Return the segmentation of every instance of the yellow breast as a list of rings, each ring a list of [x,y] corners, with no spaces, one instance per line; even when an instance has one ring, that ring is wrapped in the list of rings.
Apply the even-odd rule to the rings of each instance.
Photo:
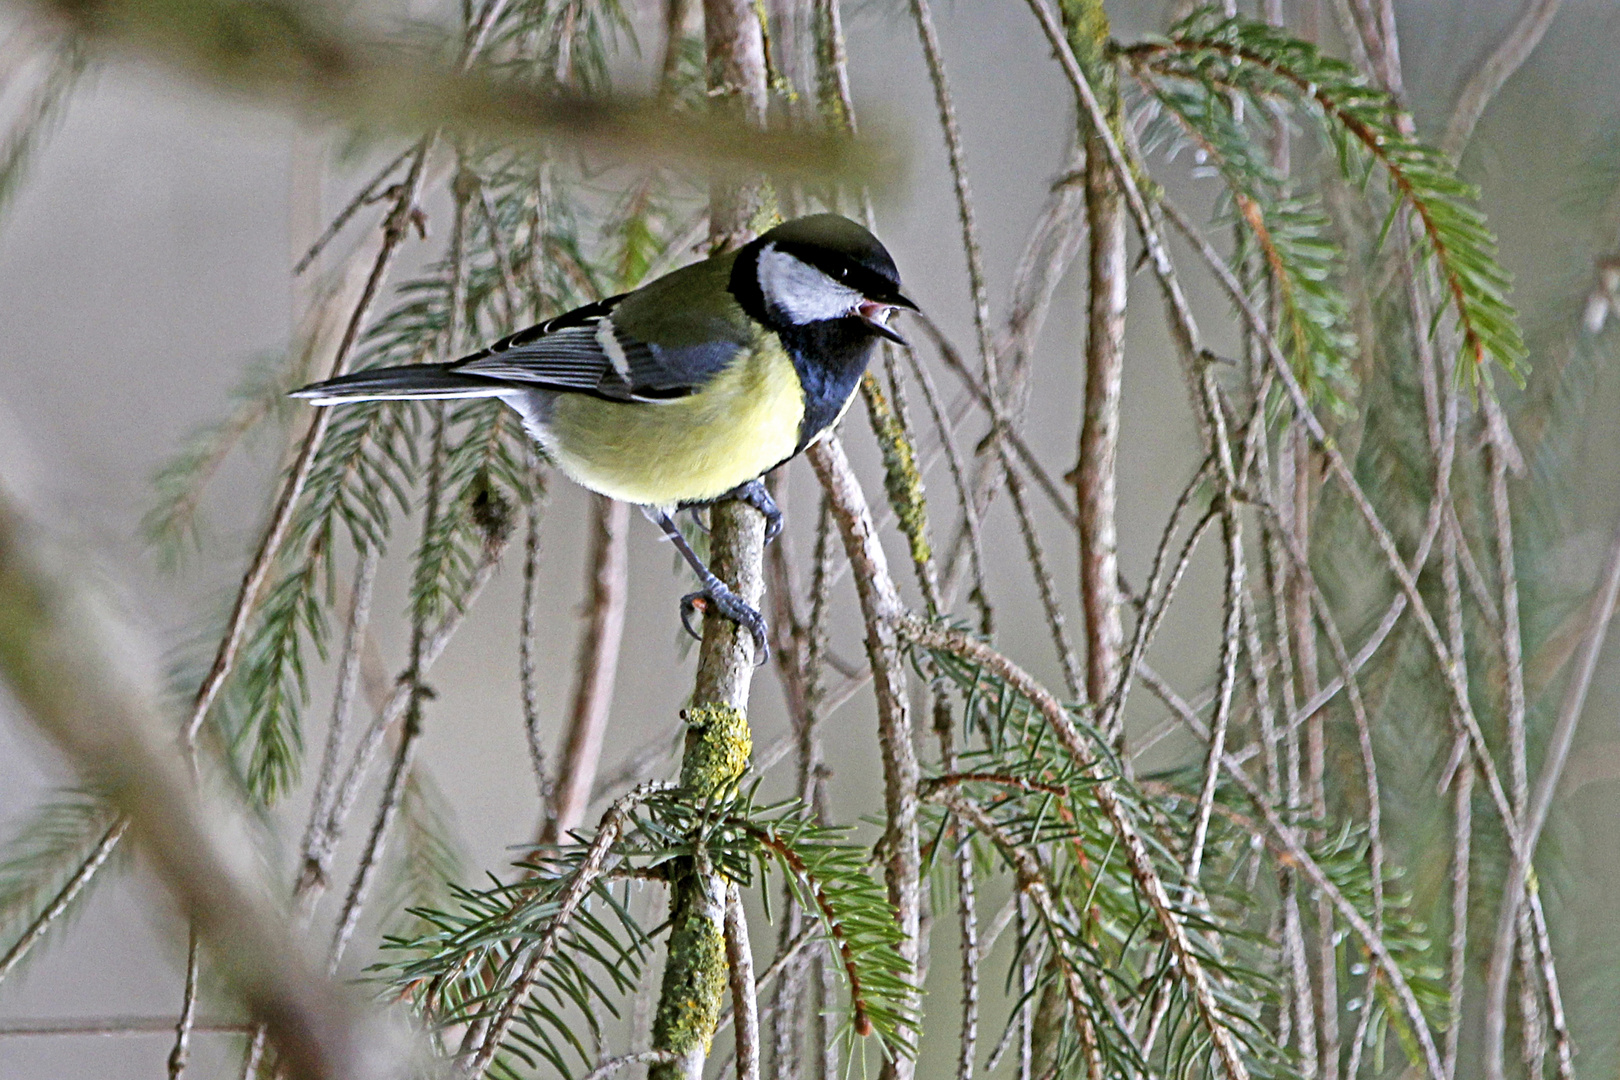
[[[789,457],[796,449],[804,407],[803,391],[790,359],[773,341],[718,375],[696,394],[666,402],[614,402],[577,394],[558,395],[549,420],[548,447],[561,470],[583,486],[616,499],[636,504],[664,506],[715,499]]]

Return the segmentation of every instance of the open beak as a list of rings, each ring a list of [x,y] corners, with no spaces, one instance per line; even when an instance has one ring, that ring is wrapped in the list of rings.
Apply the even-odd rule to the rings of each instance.
[[[902,307],[914,311],[919,310],[914,303],[900,294],[896,293],[880,301],[868,299],[862,302],[857,309],[857,316],[877,334],[909,349],[909,343],[897,332],[888,326],[886,321],[895,309]]]

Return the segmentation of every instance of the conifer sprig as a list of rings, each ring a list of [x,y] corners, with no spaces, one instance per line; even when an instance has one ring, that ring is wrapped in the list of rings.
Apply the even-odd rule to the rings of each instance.
[[[1386,233],[1404,203],[1417,214],[1427,247],[1453,309],[1471,377],[1488,378],[1488,360],[1519,381],[1526,352],[1517,317],[1507,299],[1512,279],[1497,259],[1497,243],[1477,205],[1478,190],[1460,180],[1446,157],[1402,130],[1394,102],[1348,64],[1324,55],[1314,46],[1263,23],[1225,16],[1216,9],[1203,9],[1173,28],[1167,37],[1119,48],[1119,55],[1137,72],[1155,79],[1177,79],[1246,96],[1259,106],[1281,98],[1316,119],[1348,179],[1365,185],[1376,165],[1387,173],[1391,196]]]
[[[1161,136],[1173,153],[1190,140],[1198,157],[1211,161],[1227,185],[1236,218],[1259,251],[1268,274],[1255,284],[1256,300],[1268,281],[1273,283],[1280,312],[1279,338],[1310,398],[1344,411],[1352,391],[1349,360],[1357,345],[1349,327],[1349,306],[1342,289],[1342,257],[1318,198],[1296,192],[1265,160],[1263,140],[1251,121],[1256,110],[1236,111],[1231,95],[1215,84],[1184,79],[1142,78],[1142,83],[1165,113],[1180,123],[1179,132],[1164,124],[1150,125],[1149,132]]]
[[[50,921],[57,927],[70,920],[91,894],[90,885],[105,875],[93,874],[67,897],[60,892],[87,861],[119,817],[113,807],[93,792],[63,789],[31,809],[0,848],[0,957],[4,957],[0,980],[17,967],[32,943],[23,941],[54,901],[62,907]]]
[[[797,802],[758,807],[750,794],[699,807],[672,790],[648,795],[625,819],[601,860],[591,862],[596,841],[548,848],[520,866],[522,878],[477,890],[454,887],[452,908],[416,908],[410,913],[428,929],[411,938],[389,938],[388,947],[409,957],[380,967],[380,973],[438,1025],[478,1022],[499,1013],[513,992],[515,973],[536,941],[554,935],[558,942],[535,970],[535,986],[521,1002],[496,1072],[515,1075],[513,1059],[532,1066],[541,1058],[566,1075],[590,1058],[574,1030],[581,1016],[597,1036],[596,1009],[618,1017],[619,998],[638,982],[654,941],[633,915],[628,892],[615,895],[614,884],[659,879],[672,859],[699,856],[734,880],[752,886],[755,867],[780,866],[806,909],[817,913],[850,992],[850,1031],[856,1036],[875,1034],[889,1053],[914,1054],[914,1018],[905,1010],[909,973],[896,948],[899,931],[881,883],[871,875],[869,850],[847,842],[849,829],[818,826]],[[570,909],[563,898],[592,872],[586,901]]]

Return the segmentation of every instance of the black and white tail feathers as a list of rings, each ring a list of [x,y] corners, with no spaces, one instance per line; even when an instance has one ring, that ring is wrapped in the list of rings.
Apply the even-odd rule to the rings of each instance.
[[[291,396],[307,400],[318,406],[372,400],[446,399],[493,397],[512,392],[514,387],[487,378],[452,371],[452,364],[420,364],[360,371],[310,385],[293,392]]]

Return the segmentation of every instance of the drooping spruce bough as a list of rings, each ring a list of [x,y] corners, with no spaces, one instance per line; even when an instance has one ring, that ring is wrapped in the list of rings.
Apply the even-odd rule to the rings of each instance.
[[[494,404],[358,406],[309,423],[282,395],[317,372],[436,358],[660,273],[699,243],[732,244],[768,223],[774,206],[862,210],[851,183],[710,179],[678,164],[616,164],[504,139],[501,124],[425,132],[364,185],[322,241],[370,221],[378,236],[316,298],[299,347],[254,366],[226,418],[191,439],[159,477],[151,538],[180,569],[198,555],[207,482],[260,429],[291,464],[229,626],[179,683],[196,704],[188,742],[258,809],[307,789],[312,802],[287,896],[332,963],[358,952],[381,993],[400,1000],[462,1075],[699,1075],[728,1022],[740,1073],[799,1078],[872,1068],[899,1079],[949,1056],[958,1076],[1452,1076],[1475,1059],[1492,1075],[1572,1075],[1572,1021],[1533,859],[1611,613],[1618,558],[1589,617],[1561,630],[1549,614],[1574,597],[1525,555],[1548,548],[1559,475],[1608,309],[1562,330],[1545,368],[1532,369],[1477,193],[1415,132],[1398,84],[1325,55],[1281,26],[1204,9],[1145,41],[1117,43],[1097,0],[1007,2],[1043,34],[1075,103],[1076,173],[1058,178],[999,312],[984,277],[968,164],[931,5],[909,3],[931,78],[957,205],[976,340],[965,350],[928,325],[862,387],[883,476],[860,477],[836,441],[810,453],[823,504],[792,523],[803,543],[764,550],[748,508],[715,510],[715,567],[769,592],[775,662],[794,728],[784,754],[763,753],[747,731],[749,645],[710,619],[677,783],[657,752],[602,785],[606,811],[510,866],[468,871],[417,743],[438,712],[429,674],[497,568],[522,556],[530,606],[548,473],[510,415]],[[774,108],[799,124],[855,129],[839,0],[669,3],[657,100],[748,126]],[[1119,580],[1115,485],[1129,253],[1156,284],[1202,442],[1143,581]],[[498,0],[470,8],[442,51],[467,71],[585,97],[615,92],[632,22],[613,0]],[[0,855],[1,980],[110,871],[125,830],[118,809],[88,790],[44,803]],[[1060,278],[1087,249],[1089,335],[1056,351],[1075,361],[1078,460],[1047,462],[1026,422],[1036,341]],[[1174,688],[1152,668],[1152,647],[1199,547],[1216,539],[1225,573],[1207,688]],[[824,723],[871,682],[885,777],[876,844],[826,798]],[[358,689],[378,565],[408,563],[410,644],[403,672],[368,716]],[[0,167],[0,198],[12,189],[101,31],[65,38]],[[1066,686],[1058,695],[996,644],[999,628],[1044,621]],[[431,184],[446,186],[448,245],[413,281],[389,280],[397,252],[418,243]],[[1219,192],[1208,222],[1171,202],[1153,176],[1192,156]],[[854,578],[866,649],[860,669],[834,663],[828,612]],[[1224,297],[1239,356],[1215,354],[1185,291],[1195,280]],[[1021,557],[1034,577],[1040,613],[997,600],[987,565]],[[1386,58],[1396,45],[1363,4],[1343,6],[1359,54]],[[1180,768],[1143,776],[1138,760],[1174,730],[1198,748]],[[1050,567],[1066,533],[1080,554],[1083,604],[1061,596]],[[561,683],[526,643],[514,676],[532,713],[536,685]],[[246,1073],[272,1076],[277,1055],[261,1029],[249,1039]],[[739,922],[754,925],[755,982],[738,977]],[[880,541],[892,527],[913,567],[902,587]],[[531,739],[543,800],[562,769]],[[310,923],[326,890],[342,896],[335,928]],[[778,760],[796,764],[787,800],[768,797]],[[1156,729],[1138,722],[1143,690],[1169,713]],[[578,695],[610,694],[611,680],[579,678]],[[338,671],[330,694],[311,674],[324,660]],[[170,1072],[185,1071],[186,1019]]]

